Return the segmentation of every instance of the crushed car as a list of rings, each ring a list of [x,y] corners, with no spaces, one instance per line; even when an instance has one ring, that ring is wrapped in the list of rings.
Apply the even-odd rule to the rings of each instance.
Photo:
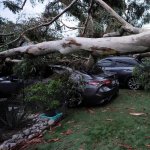
[[[79,70],[74,70],[68,67],[57,65],[51,65],[52,69],[56,72],[62,74],[67,70],[70,74],[70,75],[69,79],[74,82],[74,83],[76,86],[75,91],[76,89],[77,93],[76,99],[73,104],[71,103],[72,101],[68,104],[70,105],[74,105],[74,104],[79,105],[82,103],[83,104],[94,105],[98,105],[106,103],[111,101],[114,96],[118,95],[119,91],[119,83],[118,81],[115,73],[106,73],[102,72],[98,73],[93,70],[93,71],[89,73],[85,72],[77,71]]]

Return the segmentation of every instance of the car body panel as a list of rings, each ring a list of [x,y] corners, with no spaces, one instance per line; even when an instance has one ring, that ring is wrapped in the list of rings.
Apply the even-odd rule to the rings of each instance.
[[[140,64],[140,62],[134,58],[130,57],[123,57],[120,56],[116,57],[108,57],[101,60],[97,62],[97,66],[102,68],[102,70],[108,72],[106,71],[113,72],[117,73],[118,78],[120,85],[126,86],[124,85],[126,85],[129,78],[133,76],[132,74],[133,72],[133,68],[134,70],[135,66]]]
[[[116,77],[116,73],[106,72],[108,73],[104,72],[96,74],[84,72],[79,71],[75,70],[69,71],[70,73],[70,80],[74,82],[77,86],[77,91],[82,95],[83,101],[84,104],[88,104],[95,105],[103,103],[103,102],[108,100],[106,99],[112,98],[113,96],[118,94],[119,90],[119,86],[118,81]],[[107,80],[112,82],[108,85],[106,85],[102,82],[107,81]],[[56,70],[57,66],[54,66],[55,69],[53,70]],[[57,71],[56,71],[57,73],[59,72]],[[106,87],[105,88],[105,89],[102,88]],[[60,65],[59,67],[61,67]],[[60,70],[59,68],[58,70]],[[95,83],[97,84],[94,84]]]

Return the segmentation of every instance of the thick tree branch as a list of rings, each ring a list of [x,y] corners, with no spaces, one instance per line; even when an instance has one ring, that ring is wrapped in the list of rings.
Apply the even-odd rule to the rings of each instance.
[[[100,55],[110,55],[115,54],[113,55],[120,54],[138,53],[149,52],[150,50],[150,31],[146,32],[145,32],[138,34],[128,36],[118,37],[99,38],[93,39],[95,38],[84,38],[80,37],[70,38],[65,38],[61,40],[45,42],[33,45],[21,47],[16,48],[1,52],[0,53],[0,57],[3,58],[9,57],[17,55],[22,55],[27,54],[32,56],[32,55],[36,56],[40,55],[44,55],[56,52],[61,52],[59,53],[66,54],[76,52],[82,50],[89,51],[93,53],[96,53]]]
[[[91,16],[92,18],[91,13],[91,12],[93,4],[93,0],[91,0],[90,5],[88,11],[88,15],[85,22],[84,27],[84,29],[81,35],[82,36],[84,36],[87,28],[88,22],[90,18]]]
[[[7,58],[6,57],[5,62],[15,63],[19,63],[23,61],[24,60],[13,59]]]
[[[109,13],[110,13],[110,15],[117,19],[120,23],[121,23],[122,27],[123,30],[132,34],[138,34],[144,31],[145,31],[145,30],[138,28],[133,27],[133,26],[126,21],[120,16],[109,6],[102,0],[94,0],[97,2]],[[115,36],[119,36],[119,32],[115,33],[116,32],[104,35],[104,37],[113,36],[111,35]]]
[[[94,0],[97,2],[109,13],[121,23],[121,25],[126,26],[134,27],[132,25],[127,22],[120,16],[109,6],[102,0]]]

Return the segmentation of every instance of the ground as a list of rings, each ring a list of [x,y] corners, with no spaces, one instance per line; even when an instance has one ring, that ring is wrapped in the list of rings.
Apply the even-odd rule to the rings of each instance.
[[[28,150],[88,150],[146,150],[150,149],[150,93],[142,91],[134,91],[128,90],[122,89],[124,90],[120,90],[120,93],[118,97],[108,105],[101,107],[87,108],[83,107],[69,110],[68,116],[56,127],[46,132],[44,136],[44,143],[43,143],[29,147]]]

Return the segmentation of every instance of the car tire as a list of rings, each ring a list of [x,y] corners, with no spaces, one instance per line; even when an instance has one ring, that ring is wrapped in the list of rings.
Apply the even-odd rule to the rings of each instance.
[[[130,77],[127,81],[127,85],[129,89],[133,90],[137,90],[140,89],[140,84],[138,83],[136,78],[134,77]]]
[[[77,94],[72,98],[69,99],[67,103],[67,104],[69,108],[73,108],[81,105],[82,103],[82,95],[79,93]]]

